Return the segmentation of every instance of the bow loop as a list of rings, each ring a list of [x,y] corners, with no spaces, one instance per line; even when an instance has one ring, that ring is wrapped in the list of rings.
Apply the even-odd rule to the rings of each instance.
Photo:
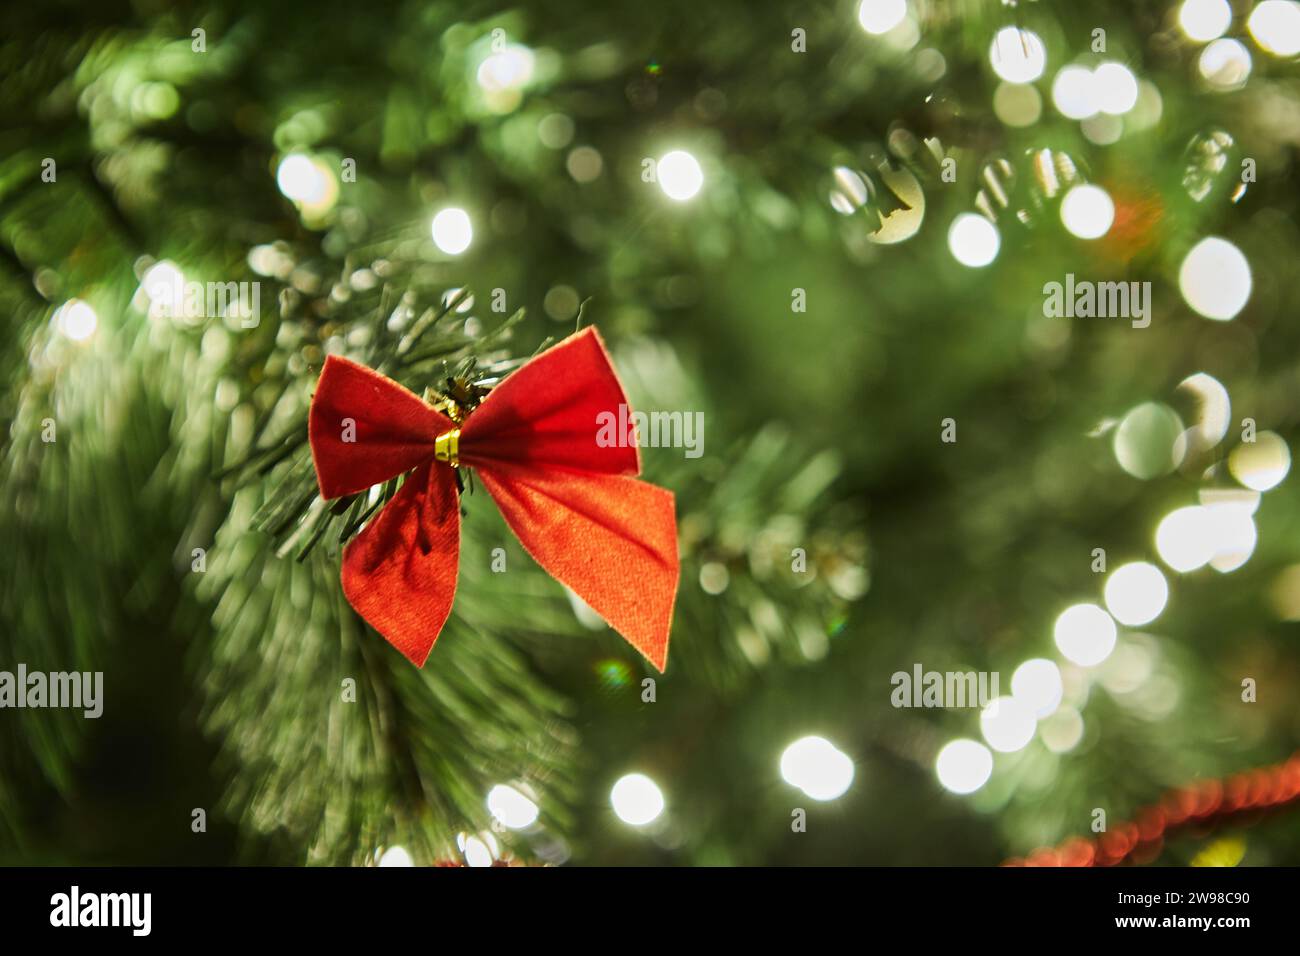
[[[606,440],[615,430],[600,427],[604,421],[627,421],[628,401],[598,333],[590,326],[532,359],[500,384],[466,420],[460,438],[460,458],[466,464],[478,467],[512,465],[609,475],[637,475],[641,469],[635,436],[621,435],[612,442]]]
[[[330,354],[326,361],[309,411],[309,438],[321,494],[326,500],[358,492],[402,474],[433,457],[437,436],[455,427],[450,420],[397,383],[375,371],[350,360]]]

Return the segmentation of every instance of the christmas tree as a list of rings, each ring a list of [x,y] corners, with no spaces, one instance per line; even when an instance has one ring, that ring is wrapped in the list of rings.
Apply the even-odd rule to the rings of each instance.
[[[4,12],[0,192],[0,295],[9,326],[0,355],[0,863],[697,864],[1300,863],[1297,691],[1300,686],[1300,507],[1287,474],[1300,416],[1296,291],[1300,4],[1286,0],[1109,0],[1067,5],[1019,0],[837,0],[833,4],[666,3],[250,3],[25,5]],[[572,369],[522,378],[559,343],[603,341],[626,399],[603,425],[637,445],[644,484],[672,492],[679,568],[666,669],[583,587],[596,580],[628,607],[646,607],[654,582],[624,586],[608,544],[522,535],[491,474],[472,459],[475,416],[511,392],[525,420]],[[328,356],[375,370],[441,421],[438,454],[330,493],[314,430]],[[344,554],[408,502],[425,475],[459,529],[455,548],[415,538],[422,570],[455,588],[445,627],[420,619],[423,667],[380,622],[415,614],[411,600],[351,584]],[[631,539],[649,523],[639,505],[626,516]]]

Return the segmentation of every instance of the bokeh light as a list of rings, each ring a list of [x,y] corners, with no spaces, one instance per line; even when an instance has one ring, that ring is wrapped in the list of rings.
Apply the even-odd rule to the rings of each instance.
[[[1291,564],[1280,570],[1269,588],[1269,601],[1279,620],[1293,623],[1300,622],[1300,564]]]
[[[1224,502],[1207,507],[1209,533],[1213,554],[1209,562],[1211,567],[1222,573],[1234,571],[1243,566],[1253,554],[1257,543],[1257,530],[1251,508],[1244,505]]]
[[[491,93],[498,93],[522,89],[532,78],[535,66],[535,56],[529,48],[519,44],[507,44],[504,48],[487,56],[480,64],[476,73],[477,82],[484,91]]]
[[[956,260],[963,265],[974,268],[987,267],[996,257],[1000,247],[1000,238],[997,228],[987,219],[975,213],[963,213],[956,217],[950,227],[948,234],[949,249]]]
[[[1054,753],[1060,754],[1067,753],[1077,747],[1083,737],[1085,726],[1081,714],[1073,707],[1066,706],[1061,708],[1039,724],[1039,734],[1045,746]]]
[[[1189,39],[1201,42],[1207,42],[1222,36],[1232,21],[1232,10],[1227,0],[1184,0],[1178,14],[1179,24],[1185,34]]]
[[[76,342],[83,342],[89,339],[97,329],[99,320],[96,312],[89,304],[79,298],[73,298],[64,303],[54,314],[54,326],[67,338]]]
[[[656,783],[646,775],[639,773],[630,773],[620,778],[611,789],[610,800],[615,813],[623,822],[633,826],[643,826],[657,819],[665,808],[665,802],[662,792]]]
[[[703,171],[699,163],[693,155],[683,150],[675,150],[669,152],[659,159],[657,165],[657,180],[662,190],[668,197],[677,201],[685,201],[694,197],[702,188],[704,180]]]
[[[869,197],[865,180],[859,172],[844,166],[837,166],[832,171],[832,186],[829,197],[832,208],[841,215],[850,216],[854,214],[865,205]]]
[[[1206,504],[1176,509],[1162,520],[1156,531],[1156,547],[1162,559],[1172,569],[1185,574],[1208,564],[1220,572],[1229,572],[1243,566],[1253,553],[1257,542],[1257,530],[1253,515],[1258,502],[1222,496]]]
[[[1195,423],[1189,430],[1191,444],[1198,450],[1212,448],[1224,439],[1231,424],[1231,401],[1228,391],[1217,379],[1205,372],[1199,372],[1187,377],[1178,385],[1178,391],[1188,398],[1194,407]]]
[[[1248,29],[1257,44],[1265,51],[1279,57],[1291,57],[1300,52],[1300,4],[1290,0],[1265,0],[1254,8],[1247,22]]]
[[[950,742],[939,751],[935,763],[936,775],[941,785],[950,792],[962,795],[973,793],[983,787],[990,777],[993,769],[993,758],[990,750],[978,741],[962,738]]]
[[[1088,141],[1101,146],[1111,145],[1119,141],[1124,131],[1124,123],[1122,119],[1113,115],[1099,112],[1080,123],[1080,130]]]
[[[1252,290],[1252,278],[1249,263],[1239,249],[1229,241],[1218,237],[1207,237],[1195,245],[1184,258],[1179,273],[1179,286],[1184,299],[1191,308],[1204,317],[1225,322],[1235,317],[1247,303]]]
[[[1012,696],[1023,704],[1039,719],[1047,717],[1057,709],[1062,699],[1064,689],[1060,670],[1055,662],[1044,658],[1036,658],[1025,661],[1013,673],[1011,683]]]
[[[1068,608],[1057,618],[1054,628],[1054,640],[1061,653],[1070,661],[1081,666],[1090,667],[1099,664],[1107,658],[1113,650],[1117,639],[1117,630],[1113,618],[1097,604],[1081,603]]]
[[[458,255],[466,251],[472,243],[473,229],[469,215],[465,210],[458,207],[449,207],[438,212],[432,220],[431,231],[434,243],[443,252],[449,255]]]
[[[336,204],[339,193],[338,181],[333,169],[323,161],[315,157],[300,153],[291,153],[283,158],[277,169],[276,180],[281,193],[295,203],[305,220],[318,220],[325,216]]]
[[[186,279],[179,267],[165,259],[152,265],[145,273],[142,279],[141,288],[149,302],[149,314],[153,317],[173,316],[178,318],[183,310],[184,290]]]
[[[282,194],[291,200],[305,202],[316,201],[323,195],[325,187],[323,178],[317,166],[308,156],[301,154],[290,154],[281,161],[277,170],[277,184]]]
[[[1063,223],[1069,232],[1079,238],[1094,239],[1101,237],[1109,230],[1114,220],[1114,204],[1107,191],[1095,185],[1082,184],[1072,187],[1062,201],[1060,212]]]
[[[907,13],[907,0],[862,0],[857,11],[858,22],[866,32],[875,35],[887,33],[902,22]]]
[[[1059,70],[1052,84],[1052,100],[1057,110],[1063,115],[1069,118],[1079,120],[1086,119],[1098,113],[1099,107],[1094,87],[1094,74],[1092,70],[1078,65],[1069,65]]]
[[[1206,565],[1214,555],[1215,547],[1207,508],[1198,505],[1179,508],[1169,513],[1157,526],[1155,537],[1156,549],[1162,560],[1172,569],[1181,573],[1186,573]]]
[[[1118,622],[1127,626],[1139,626],[1149,623],[1159,616],[1167,604],[1169,593],[1167,581],[1159,569],[1148,562],[1133,562],[1115,569],[1108,577],[1104,591],[1104,597],[1107,609]]]
[[[1114,431],[1113,449],[1117,462],[1124,471],[1140,480],[1148,480],[1170,473],[1180,464],[1185,453],[1184,424],[1176,412],[1164,403],[1146,402],[1132,408],[1124,416]]]
[[[1099,671],[1098,677],[1101,685],[1114,694],[1124,694],[1132,692],[1143,686],[1152,677],[1155,666],[1155,656],[1148,644],[1144,643],[1147,639],[1145,635],[1137,635],[1133,639],[1121,641],[1115,651]]]
[[[1127,113],[1136,105],[1138,97],[1138,83],[1136,77],[1129,68],[1117,62],[1109,61],[1098,65],[1093,74],[1093,81],[1097,105],[1101,112],[1117,116]]]
[[[472,293],[465,294],[466,290],[460,287],[453,287],[445,291],[440,298],[443,309],[450,309],[455,303],[455,312],[459,314],[467,314],[473,310],[475,301]]]
[[[1021,128],[1033,125],[1040,119],[1042,110],[1042,97],[1033,85],[1002,82],[995,89],[993,97],[993,107],[995,114],[1002,123],[1015,128]]]
[[[476,835],[464,836],[459,842],[467,866],[473,868],[484,868],[491,867],[495,861],[496,854],[485,838]]]
[[[992,42],[989,55],[992,67],[1001,79],[1014,83],[1028,83],[1038,79],[1043,74],[1046,64],[1046,49],[1040,37],[1034,32],[1009,26],[998,31]]]
[[[1250,53],[1244,45],[1235,39],[1223,38],[1214,41],[1205,47],[1198,60],[1198,70],[1207,83],[1217,90],[1224,91],[1238,89],[1245,85],[1251,73],[1252,63]]]
[[[700,586],[707,594],[718,595],[726,591],[730,581],[730,574],[725,564],[718,562],[705,562],[701,567],[699,577]]]
[[[1291,458],[1287,444],[1279,435],[1270,431],[1258,432],[1253,442],[1244,442],[1233,449],[1228,458],[1229,469],[1234,478],[1244,486],[1255,491],[1265,491],[1273,488],[1283,480],[1289,472]]]
[[[394,846],[385,850],[380,857],[378,863],[378,867],[413,867],[414,863],[410,854],[404,847]]]
[[[1023,749],[1033,738],[1037,723],[1034,712],[1024,703],[1013,696],[1002,696],[988,703],[981,712],[980,719],[981,732],[989,746],[996,751],[1009,753]]]
[[[780,759],[780,773],[787,783],[801,790],[812,799],[826,801],[837,798],[847,791],[855,776],[855,768],[852,760],[827,740],[819,736],[807,736],[792,743],[784,751]]]
[[[493,817],[505,827],[515,830],[528,829],[538,820],[539,808],[533,800],[513,787],[506,785],[496,785],[487,794],[487,806]]]

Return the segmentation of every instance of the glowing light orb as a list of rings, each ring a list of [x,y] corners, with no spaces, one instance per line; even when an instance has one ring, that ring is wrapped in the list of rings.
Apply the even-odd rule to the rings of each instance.
[[[149,312],[151,316],[179,316],[183,310],[185,279],[183,272],[173,263],[163,259],[151,266],[142,277],[141,288],[149,301]]]
[[[468,249],[473,239],[473,227],[468,213],[463,209],[455,207],[449,207],[438,212],[432,220],[431,231],[434,243],[443,252],[449,255],[459,255]]]
[[[861,27],[867,32],[874,35],[887,33],[902,22],[907,13],[907,0],[862,0],[858,8],[857,15]]]
[[[497,93],[521,89],[531,80],[534,71],[535,59],[533,52],[527,47],[517,44],[509,44],[500,51],[492,54],[484,59],[477,70],[476,79],[480,86],[489,93]]]
[[[1198,69],[1203,78],[1213,87],[1219,90],[1235,90],[1246,84],[1253,66],[1250,54],[1246,47],[1236,39],[1222,38],[1214,41],[1205,47],[1198,60]]]
[[[535,823],[539,815],[539,808],[535,802],[519,791],[509,785],[496,785],[487,794],[487,805],[494,818],[507,828],[515,830],[527,829]]]
[[[1058,648],[1067,659],[1080,666],[1089,667],[1099,664],[1107,658],[1113,650],[1117,639],[1117,629],[1114,621],[1107,612],[1095,604],[1083,603],[1068,608],[1057,618],[1054,628],[1054,639]]]
[[[1071,119],[1082,120],[1093,116],[1100,110],[1094,86],[1094,72],[1088,68],[1076,65],[1063,67],[1057,74],[1052,85],[1052,100],[1058,111],[1063,115]]]
[[[1011,683],[1012,696],[1032,711],[1037,718],[1044,718],[1056,711],[1063,697],[1063,683],[1059,667],[1053,661],[1042,658],[1026,660],[1013,673]]]
[[[951,253],[959,263],[972,268],[979,268],[989,265],[996,257],[1000,247],[1000,236],[996,227],[984,217],[973,213],[963,213],[956,217],[950,227],[948,234],[948,244]]]
[[[400,846],[393,846],[384,851],[378,862],[378,867],[413,867],[414,863],[410,853],[404,848]]]
[[[494,850],[482,839],[477,836],[469,836],[463,839],[461,847],[467,867],[476,868],[487,868],[493,865],[495,858]]]
[[[1273,488],[1283,480],[1289,472],[1291,457],[1286,442],[1274,432],[1266,431],[1257,434],[1254,442],[1246,442],[1239,445],[1229,454],[1229,471],[1242,485],[1255,491],[1266,491]]]
[[[1255,7],[1247,22],[1248,29],[1257,44],[1267,52],[1280,57],[1290,57],[1300,53],[1300,5],[1292,0],[1265,0]]]
[[[1000,82],[994,91],[993,102],[994,111],[1000,121],[1009,126],[1020,128],[1032,125],[1039,120],[1042,110],[1042,99],[1036,88],[1031,85]]]
[[[1165,577],[1155,565],[1145,562],[1133,562],[1115,569],[1109,576],[1104,589],[1104,597],[1107,609],[1116,620],[1127,626],[1140,626],[1151,622],[1160,615],[1167,603],[1169,592]]]
[[[1196,407],[1196,421],[1190,430],[1196,447],[1204,449],[1218,444],[1226,435],[1231,423],[1231,401],[1228,391],[1217,379],[1205,372],[1199,372],[1185,378],[1178,386],[1178,391],[1189,397]]]
[[[1238,248],[1227,240],[1217,237],[1207,237],[1192,248],[1184,259],[1179,272],[1179,286],[1184,299],[1191,308],[1204,317],[1219,321],[1232,320],[1248,302],[1252,289],[1252,277],[1248,261]]]
[[[631,773],[620,778],[613,786],[610,796],[611,804],[617,816],[625,823],[632,826],[643,826],[657,819],[665,808],[665,802],[662,792],[655,782],[642,773]]]
[[[1232,21],[1232,10],[1227,0],[1185,0],[1178,13],[1179,24],[1185,34],[1189,39],[1200,42],[1207,42],[1222,36]]]
[[[1060,214],[1064,225],[1071,234],[1084,239],[1095,239],[1104,235],[1113,223],[1115,210],[1113,201],[1105,190],[1095,185],[1084,184],[1072,187],[1062,200]]]
[[[1207,564],[1214,555],[1215,549],[1208,509],[1202,506],[1188,506],[1172,510],[1157,526],[1155,537],[1156,549],[1162,560],[1172,569],[1181,573],[1193,571]]]
[[[780,761],[780,771],[784,780],[816,801],[827,801],[837,798],[847,791],[854,778],[855,768],[852,760],[827,740],[818,736],[808,736],[796,741],[788,746],[782,754]]]
[[[1024,703],[1012,696],[1002,696],[988,703],[981,713],[980,720],[981,731],[989,746],[996,751],[1009,753],[1023,749],[1033,738],[1037,724],[1034,712]]]
[[[1250,506],[1230,503],[1220,503],[1206,507],[1209,527],[1214,553],[1209,562],[1211,567],[1222,573],[1228,573],[1242,567],[1252,555],[1257,543],[1257,530]]]
[[[998,31],[990,47],[990,61],[994,70],[1001,79],[1015,83],[1028,83],[1040,78],[1046,65],[1046,49],[1040,37],[1034,32],[1009,26]]]
[[[77,298],[73,298],[64,303],[55,313],[54,320],[56,328],[67,338],[76,342],[86,341],[96,332],[99,320],[96,312],[89,304]]]
[[[277,168],[277,184],[282,194],[291,200],[306,203],[316,203],[324,198],[327,188],[326,178],[317,164],[308,156],[301,154],[290,154],[283,159]]]
[[[936,757],[935,768],[939,782],[948,791],[961,795],[973,793],[985,785],[992,774],[993,760],[991,751],[978,741],[962,738],[950,742],[941,749]]]
[[[856,213],[869,199],[868,189],[861,174],[845,166],[836,166],[832,172],[832,187],[829,198],[832,208],[841,215],[850,216]]]
[[[1186,452],[1183,421],[1173,409],[1162,403],[1146,402],[1132,408],[1123,417],[1113,436],[1113,450],[1118,464],[1129,474],[1142,480],[1149,480],[1169,473],[1179,466]]]
[[[664,193],[670,198],[676,201],[686,201],[694,197],[702,188],[704,180],[702,168],[693,155],[683,150],[673,150],[659,159],[656,168],[657,180]]]
[[[1127,113],[1136,105],[1138,97],[1138,83],[1136,77],[1129,68],[1119,63],[1111,61],[1100,64],[1093,73],[1093,83],[1099,109],[1105,113],[1118,116]]]

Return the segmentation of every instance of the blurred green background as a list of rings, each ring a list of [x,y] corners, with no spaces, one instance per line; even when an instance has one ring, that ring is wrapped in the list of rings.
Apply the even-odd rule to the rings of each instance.
[[[813,3],[301,3],[47,3],[7,7],[0,32],[0,296],[8,328],[0,352],[0,669],[104,671],[104,717],[54,710],[0,711],[0,863],[348,863],[512,860],[580,864],[993,864],[1089,832],[1097,807],[1119,822],[1172,788],[1286,760],[1300,742],[1300,516],[1288,450],[1300,427],[1295,151],[1300,143],[1300,5],[1232,0],[1073,3],[912,0]],[[423,320],[436,318],[401,381],[419,390],[465,359],[487,372],[573,330],[579,311],[608,341],[635,408],[704,412],[704,455],[645,448],[646,477],[676,492],[683,562],[669,670],[660,677],[526,558],[483,493],[468,498],[457,606],[426,667],[415,670],[350,612],[337,583],[341,524],[310,499],[310,458],[292,442],[327,352],[371,362]],[[1025,716],[1034,685],[984,729],[977,709],[896,709],[890,675],[924,669],[997,673],[1003,694],[1029,659],[1053,661],[1063,697]],[[1300,864],[1300,815],[1286,812],[1148,848],[1158,863]],[[1047,315],[1044,285],[1076,279],[1150,283],[1150,323]],[[260,283],[260,317],[174,315],[154,291],[175,281]],[[1097,617],[1072,646],[1057,617],[1084,602],[1122,619],[1110,653]],[[1156,567],[1168,600],[1148,572],[1106,590],[1115,570],[1134,561]],[[945,744],[980,741],[972,763],[944,765]],[[463,210],[473,233],[432,226],[444,209]]]

